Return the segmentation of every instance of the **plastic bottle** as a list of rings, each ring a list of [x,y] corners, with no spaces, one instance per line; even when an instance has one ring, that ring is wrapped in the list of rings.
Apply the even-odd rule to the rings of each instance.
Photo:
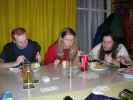
[[[5,91],[2,95],[0,99],[1,100],[13,100],[13,96],[11,91]]]

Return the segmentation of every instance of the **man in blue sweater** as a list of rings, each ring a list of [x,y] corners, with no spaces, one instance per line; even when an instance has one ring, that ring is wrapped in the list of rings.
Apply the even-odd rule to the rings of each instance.
[[[29,39],[27,39],[26,32],[26,30],[24,28],[20,27],[13,29],[11,33],[12,41],[12,42],[7,43],[4,47],[0,55],[0,60],[1,58],[3,62],[1,63],[0,64],[1,67],[8,68],[20,65],[20,64],[26,62],[24,61],[33,62],[41,62],[41,58],[40,53],[41,48],[39,44],[36,42]]]

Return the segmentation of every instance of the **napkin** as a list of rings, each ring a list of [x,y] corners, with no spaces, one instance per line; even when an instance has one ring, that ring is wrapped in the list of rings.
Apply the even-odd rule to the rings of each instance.
[[[40,87],[40,92],[44,93],[48,92],[55,91],[59,90],[59,87],[55,86],[49,86],[51,87],[41,88]]]
[[[105,92],[110,90],[111,89],[107,86],[98,86],[92,90],[92,94],[93,93],[97,95],[103,95]]]

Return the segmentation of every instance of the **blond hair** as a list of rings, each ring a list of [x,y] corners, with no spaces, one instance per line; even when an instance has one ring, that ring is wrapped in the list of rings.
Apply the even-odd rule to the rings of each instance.
[[[58,39],[58,45],[57,54],[57,58],[62,59],[64,55],[64,44],[63,39],[65,35],[70,34],[74,36],[74,39],[72,47],[70,48],[69,55],[69,60],[75,60],[77,53],[78,48],[76,34],[71,28],[65,28],[63,31],[63,33],[62,31]]]

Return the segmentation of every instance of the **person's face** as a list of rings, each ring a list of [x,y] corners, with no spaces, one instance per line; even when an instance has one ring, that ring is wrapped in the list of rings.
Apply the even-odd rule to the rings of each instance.
[[[15,42],[18,48],[22,49],[27,47],[28,41],[26,35],[27,34],[23,34],[21,35],[17,35],[13,36],[15,37],[14,43]]]
[[[66,48],[71,48],[74,42],[74,36],[70,34],[66,34],[68,35],[65,35],[63,39],[65,49]]]
[[[112,36],[104,36],[103,38],[102,45],[104,50],[107,51],[112,50],[114,43],[114,42],[111,37]]]

